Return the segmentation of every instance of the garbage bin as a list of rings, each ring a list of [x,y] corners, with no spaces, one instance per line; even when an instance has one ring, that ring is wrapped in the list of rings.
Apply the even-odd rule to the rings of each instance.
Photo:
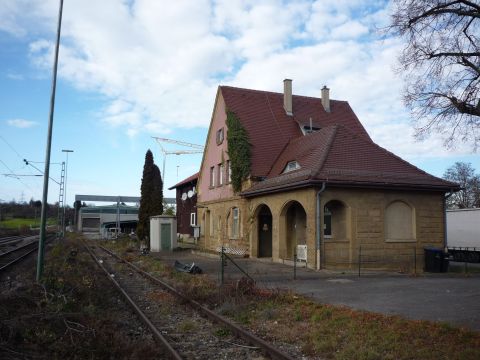
[[[431,248],[424,248],[425,260],[425,272],[433,272],[437,273],[442,272],[448,272],[449,261],[446,255],[443,250],[439,249]]]

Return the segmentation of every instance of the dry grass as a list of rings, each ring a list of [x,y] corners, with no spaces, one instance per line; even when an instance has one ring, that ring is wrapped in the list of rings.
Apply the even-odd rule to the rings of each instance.
[[[152,340],[145,336],[138,327],[140,323],[136,320],[129,309],[121,301],[103,274],[91,272],[96,269],[89,256],[78,243],[68,241],[54,246],[46,255],[43,285],[37,285],[34,281],[34,270],[23,279],[20,287],[3,293],[0,297],[0,358],[79,359],[97,359],[101,358],[130,359],[161,358],[162,354]]]
[[[252,287],[240,287],[236,284],[227,285],[220,289],[207,275],[192,275],[177,272],[170,266],[153,257],[138,255],[139,251],[131,251],[131,245],[116,242],[113,246],[120,254],[128,255],[131,260],[144,269],[167,279],[173,285],[179,288],[187,295],[216,309],[220,313],[253,330],[266,339],[271,339],[301,346],[303,353],[311,358],[334,359],[424,359],[428,360],[447,359],[480,359],[480,333],[454,327],[444,323],[407,320],[399,317],[352,310],[345,307],[318,304],[304,297],[282,291],[268,290]]]

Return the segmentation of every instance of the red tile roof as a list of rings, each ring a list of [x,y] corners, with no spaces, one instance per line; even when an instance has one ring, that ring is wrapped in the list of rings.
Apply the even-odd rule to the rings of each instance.
[[[319,98],[293,95],[293,116],[286,115],[283,105],[283,94],[271,92],[238,88],[226,86],[219,86],[227,108],[235,113],[248,133],[251,145],[251,176],[256,177],[265,177],[270,171],[275,161],[291,139],[303,136],[299,125],[309,125],[309,119],[312,118],[312,126],[322,128],[332,125],[340,124],[350,129],[360,136],[371,141],[366,131],[346,101],[330,100],[331,112],[326,112],[323,107]]]
[[[323,182],[339,185],[370,186],[401,188],[424,189],[446,191],[451,189],[458,190],[458,185],[433,176],[421,170],[362,136],[356,134],[340,125],[334,125],[304,136],[292,139],[282,152],[275,162],[265,181],[259,182],[243,193],[247,196],[294,187],[309,186]],[[287,162],[295,160],[300,164],[301,169],[282,174]]]
[[[196,173],[190,176],[173,186],[167,189],[171,190],[175,188],[179,187],[182,185],[186,184],[190,182],[195,182],[197,181],[199,176],[199,172]]]
[[[330,112],[325,111],[319,98],[293,95],[293,116],[288,116],[283,107],[283,94],[271,92],[238,88],[226,86],[219,86],[227,108],[235,113],[248,133],[251,146],[251,174],[254,180],[258,178],[266,179],[255,184],[242,194],[247,196],[294,187],[309,186],[323,182],[345,186],[378,186],[394,188],[427,189],[445,191],[452,189],[458,189],[458,185],[432,176],[405,161],[374,143],[347,102],[334,100],[330,101]],[[282,175],[287,162],[294,160],[298,162],[302,168]],[[310,118],[312,127],[320,130],[304,136],[301,129],[310,126]]]

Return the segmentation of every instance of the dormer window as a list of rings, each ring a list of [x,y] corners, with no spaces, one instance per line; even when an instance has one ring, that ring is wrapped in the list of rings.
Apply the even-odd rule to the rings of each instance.
[[[315,132],[321,129],[317,127],[303,126],[302,131],[304,135]]]
[[[289,161],[286,166],[283,172],[283,173],[287,173],[295,170],[300,169],[300,166],[298,162],[294,160],[295,161]]]

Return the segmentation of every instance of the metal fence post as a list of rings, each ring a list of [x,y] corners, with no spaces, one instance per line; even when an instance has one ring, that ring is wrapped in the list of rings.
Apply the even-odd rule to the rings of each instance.
[[[416,275],[416,247],[413,248],[414,252],[414,275]]]
[[[294,256],[294,281],[296,278],[296,271],[297,255],[295,251]]]
[[[224,252],[224,248],[222,245],[221,250],[221,283],[222,287],[224,283],[224,271],[225,259]]]
[[[362,276],[361,275],[361,244],[359,247],[358,262],[358,277]]]

